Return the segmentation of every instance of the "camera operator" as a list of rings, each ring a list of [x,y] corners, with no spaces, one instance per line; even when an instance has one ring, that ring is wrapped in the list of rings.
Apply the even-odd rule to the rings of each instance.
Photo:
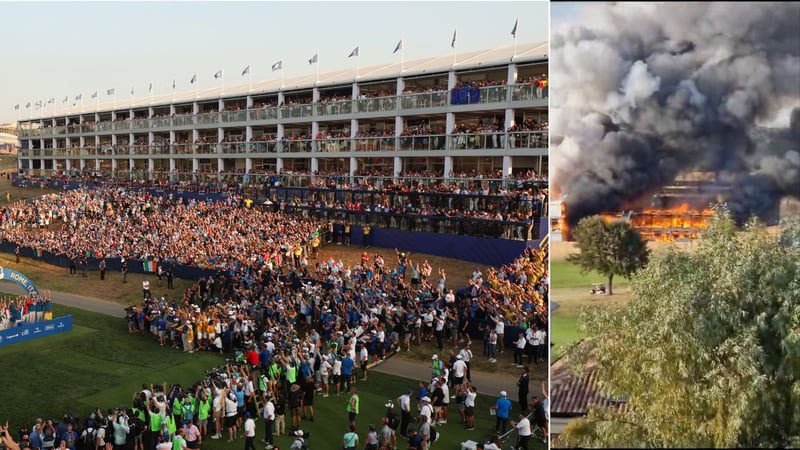
[[[113,427],[113,434],[114,450],[126,450],[127,437],[130,430],[126,413],[124,409],[121,410],[117,409],[112,416],[114,418]]]

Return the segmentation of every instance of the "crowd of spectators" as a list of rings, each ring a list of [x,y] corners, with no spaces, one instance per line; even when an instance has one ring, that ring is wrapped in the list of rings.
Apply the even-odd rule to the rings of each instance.
[[[285,434],[287,421],[294,432],[301,430],[303,420],[314,420],[313,401],[314,395],[358,395],[352,384],[359,374],[366,378],[366,362],[378,362],[392,351],[408,350],[430,340],[443,352],[445,342],[461,349],[444,364],[435,366],[431,384],[421,386],[434,397],[418,395],[416,419],[419,429],[409,426],[413,414],[408,391],[397,399],[401,418],[388,406],[383,429],[368,432],[368,442],[390,439],[395,428],[412,443],[431,435],[431,424],[447,424],[447,408],[442,409],[444,385],[459,397],[464,428],[475,427],[468,414],[475,404],[475,391],[458,361],[472,358],[471,339],[486,330],[483,357],[495,362],[496,351],[503,351],[503,331],[507,325],[530,330],[546,330],[547,249],[528,249],[512,263],[483,272],[477,268],[465,286],[455,290],[447,285],[447,273],[398,250],[392,255],[364,252],[359,263],[347,266],[340,260],[318,258],[319,247],[326,243],[348,245],[349,225],[293,216],[249,205],[235,196],[223,203],[183,202],[117,187],[51,193],[31,202],[10,204],[0,214],[0,237],[16,244],[76,256],[89,254],[102,258],[156,259],[160,265],[182,264],[220,269],[217,275],[201,279],[184,293],[182,300],[169,303],[144,291],[142,304],[128,313],[129,332],[148,334],[163,345],[173,345],[185,351],[237,351],[243,360],[205,378],[192,388],[143,386],[134,396],[132,406],[102,413],[98,409],[88,417],[55,425],[37,420],[27,440],[48,438],[66,447],[82,438],[100,445],[113,440],[116,446],[151,438],[154,447],[165,441],[181,448],[183,440],[195,443],[218,438],[254,438],[252,417],[264,418],[264,443],[272,447],[274,434]],[[160,432],[144,434],[146,424]],[[527,353],[538,362],[539,350]],[[347,409],[355,426],[355,412]]]

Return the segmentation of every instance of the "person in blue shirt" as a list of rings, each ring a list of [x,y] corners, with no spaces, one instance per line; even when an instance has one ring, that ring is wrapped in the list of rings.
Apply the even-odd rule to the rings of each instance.
[[[496,403],[496,423],[495,432],[500,435],[505,434],[507,428],[510,410],[512,406],[511,401],[507,399],[507,395],[506,391],[501,391],[498,399]]]
[[[342,388],[346,387],[346,392],[350,392],[351,380],[353,373],[353,368],[356,362],[346,354],[342,359],[341,375],[342,374],[341,378]]]

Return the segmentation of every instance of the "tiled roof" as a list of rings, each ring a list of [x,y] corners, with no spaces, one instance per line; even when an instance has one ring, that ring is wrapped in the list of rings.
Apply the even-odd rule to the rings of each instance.
[[[578,416],[587,415],[590,405],[595,405],[606,408],[616,409],[620,412],[625,412],[627,408],[627,401],[615,399],[599,393],[597,388],[598,378],[598,372],[594,366],[588,367],[582,377],[576,376],[562,358],[551,365],[551,386],[550,395],[551,403],[550,407],[552,416]]]

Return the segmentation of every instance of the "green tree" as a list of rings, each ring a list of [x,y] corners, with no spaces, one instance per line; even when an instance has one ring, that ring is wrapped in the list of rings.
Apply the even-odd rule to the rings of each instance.
[[[649,250],[637,231],[633,229],[627,222],[619,221],[613,221],[609,222],[597,216],[593,216],[581,220],[572,232],[574,239],[581,252],[569,256],[567,260],[580,266],[583,274],[593,269],[608,278],[608,294],[613,295],[612,285],[613,277],[618,274],[627,278],[636,271],[646,265],[649,258]]]
[[[592,408],[586,417],[573,422],[562,436],[564,446],[677,447],[775,447],[800,446],[800,226],[785,225],[780,234],[771,233],[752,220],[743,231],[736,231],[729,213],[720,211],[693,252],[672,248],[659,253],[632,281],[632,299],[621,307],[594,308],[583,312],[578,326],[593,337],[568,355],[570,366],[579,374],[591,363],[596,367],[600,391],[607,395],[628,397],[627,412]]]

